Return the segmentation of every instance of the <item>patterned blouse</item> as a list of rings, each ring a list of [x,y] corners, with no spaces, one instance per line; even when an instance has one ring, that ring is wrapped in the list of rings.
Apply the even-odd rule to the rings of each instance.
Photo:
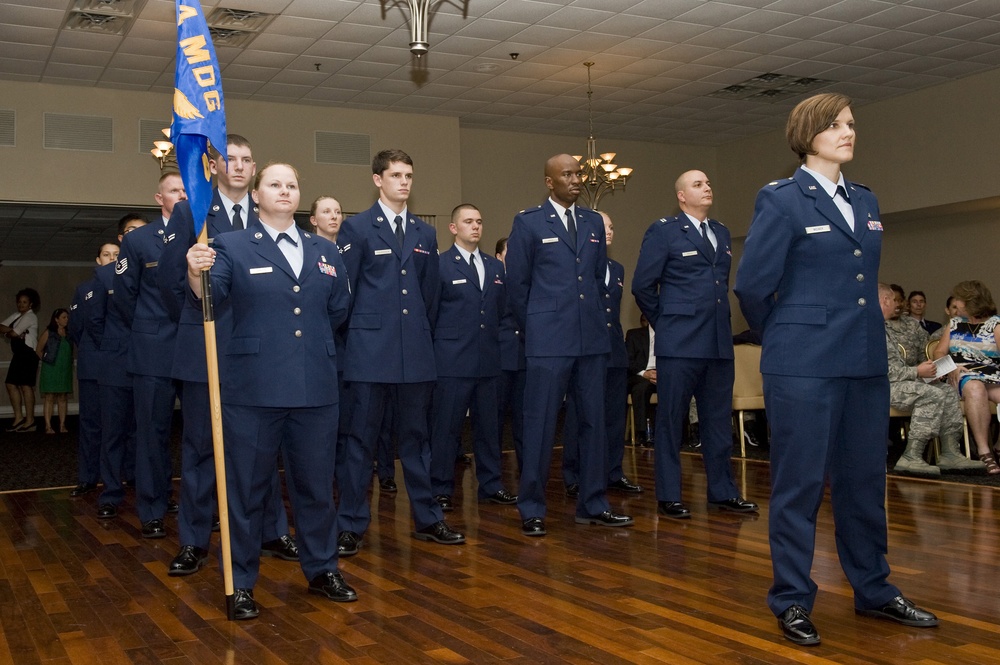
[[[960,388],[969,380],[977,380],[993,384],[1000,384],[1000,352],[996,344],[995,330],[1000,322],[1000,316],[995,315],[981,323],[974,324],[961,317],[952,318],[950,322],[950,338],[949,353],[957,365],[963,366],[966,373],[961,377]]]

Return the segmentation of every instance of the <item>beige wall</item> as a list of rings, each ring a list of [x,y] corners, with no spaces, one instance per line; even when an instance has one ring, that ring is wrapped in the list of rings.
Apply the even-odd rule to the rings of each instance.
[[[855,109],[859,127],[858,156],[845,172],[850,179],[869,184],[879,197],[886,229],[881,278],[927,291],[935,316],[951,285],[962,279],[979,278],[1000,290],[1000,270],[996,269],[997,220],[1000,216],[1000,133],[995,131],[995,109],[1000,107],[1000,74],[999,70]],[[581,152],[585,146],[585,136],[564,137],[460,128],[455,118],[233,100],[227,104],[229,129],[247,135],[254,143],[257,160],[286,159],[301,168],[304,206],[321,192],[337,195],[347,211],[367,208],[375,198],[368,167],[313,164],[313,130],[369,133],[374,150],[398,145],[416,159],[416,177],[411,210],[437,216],[440,245],[450,245],[446,219],[458,202],[473,202],[482,209],[486,223],[483,246],[490,251],[497,238],[508,233],[514,213],[545,199],[542,171],[545,158],[560,152]],[[0,148],[0,200],[80,203],[149,204],[158,167],[150,156],[137,150],[138,119],[169,118],[169,98],[159,94],[0,81],[0,106],[17,110],[17,148]],[[677,211],[671,183],[682,170],[699,167],[708,173],[716,190],[715,215],[733,230],[735,267],[757,190],[768,181],[790,175],[797,163],[780,130],[716,148],[658,144],[597,138],[599,149],[618,151],[620,161],[637,169],[627,191],[606,197],[601,205],[616,221],[616,242],[610,254],[625,265],[629,282],[643,232],[654,219]],[[42,150],[41,124],[43,111],[115,116],[115,154]],[[34,274],[12,266],[1,269],[2,287],[40,282]],[[624,326],[634,326],[639,315],[630,297],[623,304]],[[50,286],[55,293],[71,292],[70,272],[65,286]],[[744,326],[734,307],[734,329]],[[43,293],[47,308],[54,299]]]

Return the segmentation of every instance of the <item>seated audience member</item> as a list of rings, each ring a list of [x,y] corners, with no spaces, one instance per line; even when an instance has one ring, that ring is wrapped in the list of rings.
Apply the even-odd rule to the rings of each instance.
[[[940,323],[926,319],[924,315],[927,303],[925,294],[922,291],[916,290],[910,293],[907,299],[908,307],[908,317],[917,322],[925,332],[929,335],[942,327]]]
[[[965,303],[949,294],[944,311],[946,316],[945,320],[949,322],[952,318],[959,317],[965,318]],[[948,326],[942,326],[929,335],[929,340],[940,340],[943,334],[948,330]]]
[[[957,392],[939,381],[928,383],[923,380],[935,377],[936,368],[932,360],[925,360],[915,367],[908,366],[902,356],[896,333],[886,325],[886,341],[888,357],[888,374],[890,385],[890,405],[895,408],[912,412],[906,448],[894,467],[895,472],[937,476],[943,471],[984,470],[983,462],[966,459],[959,451],[959,441],[963,428],[963,415]],[[879,284],[879,302],[887,324],[895,310],[893,294],[887,285]],[[926,447],[933,437],[940,437],[941,449],[937,467],[929,464],[922,458]]]
[[[901,285],[893,283],[889,285],[895,295],[898,308],[898,312],[897,316],[902,315],[907,315],[909,311],[908,308],[908,302],[906,296],[905,291]]]
[[[897,341],[903,348],[902,357],[908,366],[914,367],[926,360],[926,347],[928,340],[928,334],[919,324],[916,320],[904,314],[906,300],[902,288],[897,285],[890,285],[894,307],[886,321],[886,327],[894,333]]]
[[[632,400],[635,430],[634,437],[637,445],[653,446],[652,431],[655,420],[654,407],[650,403],[651,397],[656,391],[655,355],[649,352],[653,348],[654,332],[645,316],[640,316],[640,327],[631,329],[626,332],[625,341],[628,357],[628,390]]]
[[[958,283],[951,294],[964,303],[966,317],[955,317],[951,319],[934,353],[936,358],[949,353],[958,366],[949,377],[949,381],[956,387],[965,404],[965,414],[977,446],[977,457],[985,464],[988,475],[1000,474],[1000,466],[996,460],[997,451],[988,439],[991,418],[990,403],[1000,403],[1000,350],[994,330],[1000,321],[990,290],[979,281],[972,280]]]

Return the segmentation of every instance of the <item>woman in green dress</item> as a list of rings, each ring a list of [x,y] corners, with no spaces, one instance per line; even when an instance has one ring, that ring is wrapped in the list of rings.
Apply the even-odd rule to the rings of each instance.
[[[51,421],[54,400],[58,405],[59,433],[66,433],[67,398],[73,389],[73,360],[72,347],[67,334],[69,318],[68,310],[61,308],[54,311],[48,325],[39,337],[36,352],[41,359],[40,391],[44,399],[44,422],[47,434],[55,434]]]

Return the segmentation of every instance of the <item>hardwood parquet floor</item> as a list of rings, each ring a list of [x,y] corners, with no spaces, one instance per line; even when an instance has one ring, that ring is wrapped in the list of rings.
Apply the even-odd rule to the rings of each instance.
[[[816,648],[797,647],[783,639],[764,602],[771,575],[767,538],[768,464],[734,460],[738,486],[763,507],[759,518],[708,511],[700,456],[683,454],[685,494],[694,518],[683,523],[656,517],[651,452],[626,450],[626,471],[648,489],[637,497],[610,494],[613,507],[636,516],[634,528],[614,529],[573,524],[574,502],[563,495],[556,452],[549,488],[548,536],[537,540],[520,536],[517,508],[476,504],[471,468],[458,466],[463,488],[447,521],[467,534],[468,545],[451,547],[415,541],[400,471],[397,496],[373,494],[374,519],[360,554],[340,562],[342,571],[361,596],[357,603],[336,604],[308,594],[298,565],[265,558],[255,595],[262,613],[254,622],[227,622],[216,559],[196,575],[171,579],[165,571],[178,546],[174,524],[168,519],[169,538],[143,541],[129,500],[116,520],[96,520],[96,495],[72,500],[65,489],[0,494],[0,663],[62,665],[253,663],[400,663],[551,664],[574,663],[1000,663],[998,571],[1000,492],[992,488],[890,477],[888,491],[891,579],[921,605],[938,613],[940,629],[911,629],[854,615],[850,589],[838,565],[829,504],[821,510],[814,578],[821,588],[813,616],[824,641]]]

